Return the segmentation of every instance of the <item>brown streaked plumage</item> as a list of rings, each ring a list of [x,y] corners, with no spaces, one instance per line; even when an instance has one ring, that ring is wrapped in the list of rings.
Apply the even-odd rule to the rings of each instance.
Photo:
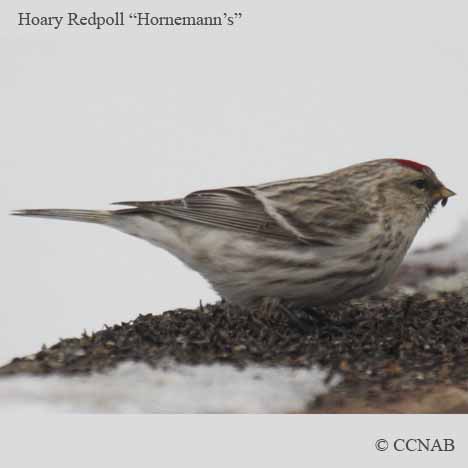
[[[454,194],[441,183],[431,169],[418,163],[399,159],[381,159],[351,166],[323,175],[279,181],[253,186],[226,188],[193,192],[184,198],[164,201],[141,201],[116,203],[130,208],[102,211],[55,209],[45,210],[23,210],[13,213],[22,216],[37,216],[102,224],[146,240],[168,251],[205,277],[223,298],[241,305],[250,305],[266,299],[283,299],[301,305],[329,304],[371,293],[385,286],[396,271],[421,225],[438,202],[445,204],[447,199]]]

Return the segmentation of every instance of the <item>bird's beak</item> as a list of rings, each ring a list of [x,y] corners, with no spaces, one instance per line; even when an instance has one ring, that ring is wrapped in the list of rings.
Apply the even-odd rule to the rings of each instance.
[[[456,193],[442,185],[439,189],[434,192],[433,197],[434,201],[437,202],[441,200],[442,200],[442,206],[445,206],[449,197],[456,195]]]

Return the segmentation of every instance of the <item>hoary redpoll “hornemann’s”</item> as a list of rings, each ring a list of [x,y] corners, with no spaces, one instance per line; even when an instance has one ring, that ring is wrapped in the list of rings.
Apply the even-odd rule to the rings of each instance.
[[[36,216],[102,224],[143,239],[168,251],[205,277],[219,294],[228,301],[243,306],[254,306],[265,299],[280,299],[302,306],[326,305],[369,294],[384,287],[395,273],[421,225],[439,201],[444,205],[453,192],[444,186],[429,167],[411,161],[399,159],[382,159],[354,165],[322,175],[274,182],[260,185],[197,191],[183,198],[164,201],[122,202],[130,208],[107,211],[56,209],[20,210],[12,214],[24,216]]]

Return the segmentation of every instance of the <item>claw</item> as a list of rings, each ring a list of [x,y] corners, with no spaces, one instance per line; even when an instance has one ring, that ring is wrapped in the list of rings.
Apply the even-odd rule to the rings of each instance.
[[[303,310],[297,311],[298,310],[293,310],[281,304],[279,306],[286,314],[291,324],[301,331],[303,333],[308,335],[313,333],[317,331],[318,321],[311,319],[315,316],[305,313]]]

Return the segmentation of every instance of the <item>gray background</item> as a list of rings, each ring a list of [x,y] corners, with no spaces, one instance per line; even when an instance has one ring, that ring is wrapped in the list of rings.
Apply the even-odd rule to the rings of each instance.
[[[98,226],[8,217],[11,209],[45,207],[106,208],[108,202],[129,199],[161,199],[182,196],[195,189],[254,183],[319,173],[357,162],[382,157],[406,157],[430,165],[447,185],[460,194],[443,210],[438,209],[419,234],[415,246],[450,237],[468,211],[468,201],[464,194],[467,176],[468,50],[467,10],[463,2],[394,1],[312,2],[255,2],[183,1],[135,2],[133,10],[146,10],[159,15],[215,15],[240,11],[244,16],[234,27],[203,29],[177,28],[52,30],[17,28],[17,10],[44,15],[97,10],[102,15],[130,8],[123,3],[28,1],[1,4],[0,51],[3,65],[0,79],[2,136],[0,140],[0,225],[1,231],[0,364],[16,355],[35,352],[41,344],[130,319],[141,313],[156,313],[173,307],[190,307],[217,298],[202,279],[167,254],[143,242]]]

